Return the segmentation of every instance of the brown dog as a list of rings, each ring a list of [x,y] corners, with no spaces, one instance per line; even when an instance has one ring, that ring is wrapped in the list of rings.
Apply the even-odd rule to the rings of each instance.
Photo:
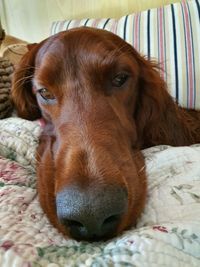
[[[85,27],[59,33],[36,45],[24,56],[15,73],[13,81],[12,96],[19,115],[23,118],[34,120],[42,116],[46,121],[46,125],[40,139],[37,160],[38,189],[41,205],[52,223],[63,233],[77,239],[96,240],[110,237],[135,224],[144,207],[146,195],[146,181],[144,160],[140,150],[144,148],[155,145],[164,144],[180,146],[200,142],[200,114],[192,110],[188,112],[177,105],[167,91],[165,82],[160,78],[156,65],[146,60],[135,51],[132,47],[117,36],[109,32]]]

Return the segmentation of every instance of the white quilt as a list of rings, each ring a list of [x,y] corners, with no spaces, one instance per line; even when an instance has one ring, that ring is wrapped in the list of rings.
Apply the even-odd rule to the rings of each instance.
[[[31,122],[17,118],[0,120],[0,267],[37,267],[41,266],[56,267],[60,266],[73,267],[84,267],[88,266],[97,267],[127,266],[150,267],[158,266],[181,267],[200,267],[200,144],[189,147],[176,147],[160,146],[144,150],[148,177],[148,201],[144,212],[136,227],[109,241],[96,243],[78,242],[70,239],[66,240],[50,224],[40,208],[35,187],[35,162],[34,155],[40,131],[39,122]]]

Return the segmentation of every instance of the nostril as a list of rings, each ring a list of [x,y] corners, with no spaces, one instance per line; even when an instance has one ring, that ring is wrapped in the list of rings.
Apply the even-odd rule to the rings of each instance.
[[[88,229],[80,222],[75,220],[65,219],[61,219],[61,223],[66,226],[69,230],[71,235],[78,240],[83,239],[85,237],[87,237],[88,233]]]
[[[120,215],[113,215],[109,217],[104,220],[103,225],[113,224],[119,221],[120,217]]]
[[[64,222],[63,223],[67,226],[71,228],[74,227],[78,227],[76,228],[80,227],[83,227],[83,224],[77,221],[73,220],[64,220]]]
[[[121,218],[122,214],[118,214],[116,215],[112,215],[106,218],[103,222],[101,226],[101,235],[108,235],[109,233],[111,234],[116,230],[117,226],[118,225]]]

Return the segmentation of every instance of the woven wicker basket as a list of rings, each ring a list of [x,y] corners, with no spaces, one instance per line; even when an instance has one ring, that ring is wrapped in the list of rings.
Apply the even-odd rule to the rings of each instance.
[[[0,59],[0,119],[10,116],[12,111],[12,106],[10,98],[11,84],[11,76],[14,70],[12,63],[7,59],[1,58]]]

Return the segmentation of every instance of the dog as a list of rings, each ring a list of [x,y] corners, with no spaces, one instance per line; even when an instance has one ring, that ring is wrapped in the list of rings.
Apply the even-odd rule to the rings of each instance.
[[[59,33],[35,45],[24,55],[13,76],[12,99],[19,116],[26,119],[33,120],[43,117],[45,124],[37,151],[37,175],[39,199],[42,207],[52,224],[65,235],[75,239],[92,241],[105,240],[118,234],[134,225],[144,209],[147,192],[147,181],[145,171],[145,163],[141,150],[156,145],[163,144],[177,146],[184,146],[200,142],[200,111],[182,109],[168,93],[166,84],[160,76],[157,65],[139,54],[134,48],[119,37],[108,31],[86,27],[81,27]]]

